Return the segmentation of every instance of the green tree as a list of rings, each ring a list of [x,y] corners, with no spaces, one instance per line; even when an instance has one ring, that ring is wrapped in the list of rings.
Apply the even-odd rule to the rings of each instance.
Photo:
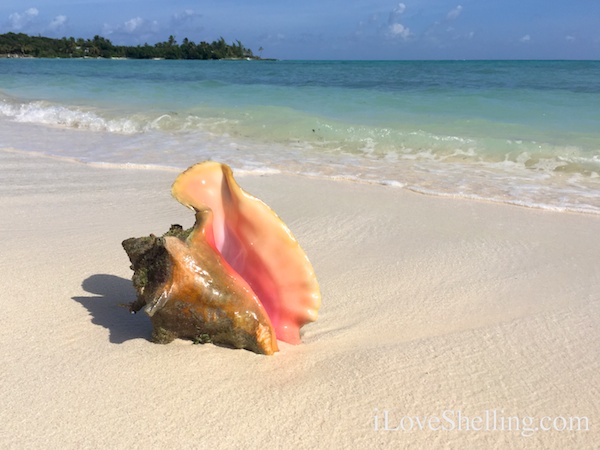
[[[142,46],[116,46],[109,40],[96,34],[92,39],[70,38],[53,39],[40,36],[29,36],[25,34],[9,32],[0,36],[0,54],[9,54],[26,55],[38,57],[60,57],[64,58],[77,57],[100,57],[104,58],[119,57],[124,57],[140,59],[161,58],[174,59],[213,59],[253,57],[250,49],[246,49],[238,39],[232,45],[228,45],[222,37],[210,44],[204,41],[196,44],[185,37],[181,45],[177,44],[176,38],[172,34],[166,42],[159,42],[152,46],[146,43]]]

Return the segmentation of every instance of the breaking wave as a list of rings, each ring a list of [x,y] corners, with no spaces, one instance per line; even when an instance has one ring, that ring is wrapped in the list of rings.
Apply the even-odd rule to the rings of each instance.
[[[22,101],[0,94],[0,120],[21,124],[24,137],[30,126],[37,127],[53,139],[62,134],[65,140],[48,151],[42,139],[37,144],[17,135],[4,137],[1,145],[20,147],[40,145],[30,150],[70,157],[83,162],[108,167],[184,168],[197,160],[214,159],[230,164],[239,171],[256,174],[287,173],[340,180],[381,184],[427,194],[484,200],[559,211],[572,211],[600,214],[600,156],[595,139],[566,137],[563,141],[543,136],[520,138],[528,132],[513,127],[509,130],[494,128],[482,122],[480,133],[457,133],[461,126],[456,124],[454,133],[432,127],[425,129],[413,124],[376,125],[354,124],[301,112],[288,107],[194,108],[183,111],[125,111],[57,104],[42,100]],[[82,133],[94,132],[100,141],[75,138],[61,129]]]
[[[20,123],[28,123],[96,131],[103,131],[112,133],[131,134],[142,132],[153,127],[153,122],[145,123],[134,118],[106,118],[94,111],[60,105],[54,105],[44,101],[34,101],[26,103],[18,103],[5,100],[0,102],[0,115],[4,116]],[[163,117],[157,117],[154,122],[158,123]]]

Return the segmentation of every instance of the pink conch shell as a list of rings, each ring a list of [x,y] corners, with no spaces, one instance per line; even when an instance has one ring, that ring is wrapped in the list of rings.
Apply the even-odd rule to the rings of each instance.
[[[272,323],[277,339],[294,344],[300,343],[300,329],[304,324],[316,320],[321,300],[319,287],[311,264],[289,229],[266,204],[241,189],[234,179],[229,166],[210,161],[193,166],[177,177],[172,188],[172,194],[180,203],[197,211],[211,209],[213,213],[213,232],[216,249],[236,272],[247,282],[259,299]]]

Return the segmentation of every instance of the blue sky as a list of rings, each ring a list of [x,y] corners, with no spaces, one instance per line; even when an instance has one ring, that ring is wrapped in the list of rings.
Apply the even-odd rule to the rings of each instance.
[[[90,38],[97,34],[109,38],[113,43],[131,45],[164,41],[172,34],[180,42],[185,36],[196,42],[216,40],[222,35],[229,43],[237,39],[256,53],[261,46],[263,56],[284,59],[593,59],[600,59],[600,0],[407,0],[403,1],[371,0],[342,1],[338,0],[221,0],[215,1],[167,0],[1,0],[0,5],[0,33],[17,32],[54,37],[70,36]]]

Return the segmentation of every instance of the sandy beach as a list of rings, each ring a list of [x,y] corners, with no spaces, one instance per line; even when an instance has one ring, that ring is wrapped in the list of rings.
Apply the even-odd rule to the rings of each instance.
[[[0,255],[2,306],[0,380],[0,447],[9,449],[88,448],[334,449],[365,448],[499,448],[592,449],[600,442],[598,419],[600,415],[600,238],[600,215],[550,212],[491,203],[427,196],[391,187],[286,176],[235,176],[242,187],[270,205],[289,226],[313,263],[324,297],[318,320],[303,329],[303,343],[297,347],[280,342],[280,352],[272,357],[178,340],[166,346],[150,343],[151,323],[145,314],[130,315],[121,305],[134,301],[129,262],[120,242],[125,238],[165,232],[172,223],[192,226],[193,214],[170,197],[170,187],[178,172],[98,167],[4,149],[0,151],[0,229],[4,238]]]

